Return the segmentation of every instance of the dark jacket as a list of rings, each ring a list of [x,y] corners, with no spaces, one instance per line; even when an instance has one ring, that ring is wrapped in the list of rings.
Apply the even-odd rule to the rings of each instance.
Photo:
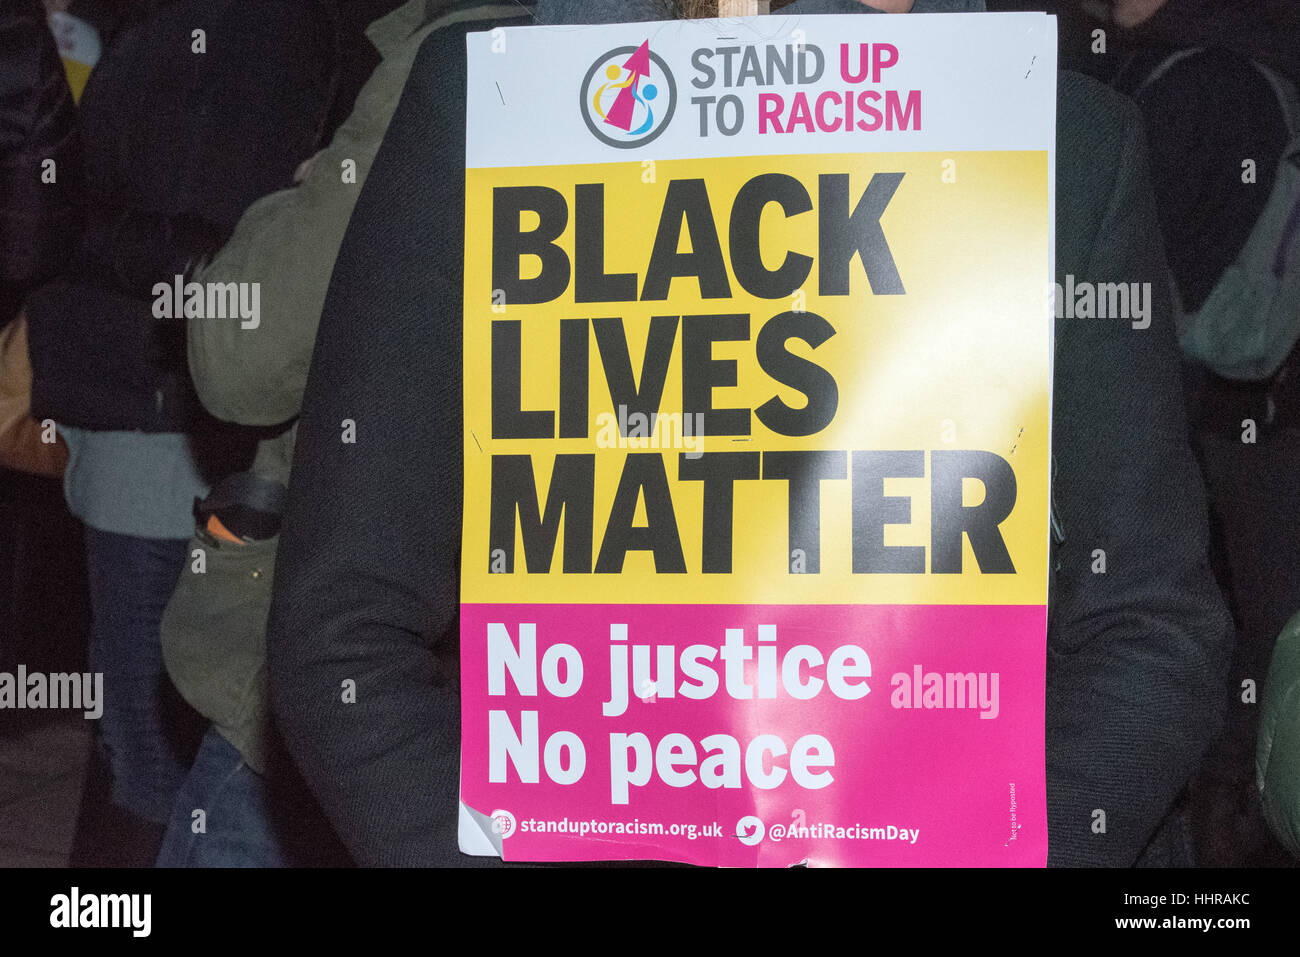
[[[82,167],[76,110],[54,40],[47,26],[44,8],[40,0],[18,0],[0,7],[0,326],[14,317],[25,294],[61,270],[73,248],[81,227]],[[54,182],[43,181],[46,160],[53,160]]]
[[[446,30],[427,39],[355,211],[335,269],[307,385],[268,634],[272,703],[286,742],[346,845],[363,864],[481,863],[457,853],[459,710],[457,676],[462,474],[461,384],[464,174],[465,44],[458,31]],[[1056,221],[1058,279],[1150,281],[1157,296],[1149,329],[1093,320],[1058,320],[1054,407],[1056,498],[1066,539],[1058,551],[1048,639],[1047,773],[1051,863],[1132,865],[1194,770],[1222,718],[1220,689],[1230,625],[1206,561],[1206,516],[1201,480],[1186,441],[1167,279],[1146,172],[1140,120],[1130,101],[1076,74],[1059,77]],[[340,422],[355,420],[357,443],[340,444]],[[1091,573],[1095,548],[1110,556],[1107,575]],[[356,704],[339,704],[345,680],[356,681]],[[1107,812],[1106,834],[1093,834],[1094,808]]]
[[[203,417],[186,371],[184,322],[154,318],[154,286],[187,275],[224,243],[244,210],[258,197],[291,184],[295,167],[314,151],[322,135],[333,96],[336,34],[331,0],[172,0],[142,4],[117,32],[89,80],[81,105],[87,160],[87,220],[85,236],[66,272],[29,299],[34,414],[69,425],[102,430],[191,431]],[[196,49],[195,31],[203,30],[204,49]]]

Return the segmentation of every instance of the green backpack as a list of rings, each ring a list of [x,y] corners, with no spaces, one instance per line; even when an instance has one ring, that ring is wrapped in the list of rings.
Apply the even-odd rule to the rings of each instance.
[[[1281,105],[1289,134],[1266,206],[1234,263],[1224,272],[1199,311],[1183,314],[1178,325],[1180,345],[1184,352],[1226,379],[1257,382],[1272,377],[1300,339],[1300,97],[1292,84],[1257,62],[1255,66],[1271,85]],[[1179,61],[1202,51],[1198,48],[1177,51],[1157,66],[1134,91],[1135,98]]]
[[[1278,638],[1262,695],[1262,710],[1256,749],[1256,777],[1265,816],[1278,839],[1294,855],[1300,858],[1300,613],[1289,621]]]

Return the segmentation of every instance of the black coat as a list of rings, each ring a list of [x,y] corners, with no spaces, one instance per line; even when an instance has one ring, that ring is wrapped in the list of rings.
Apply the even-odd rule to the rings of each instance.
[[[153,318],[153,287],[190,273],[225,242],[245,209],[261,196],[291,185],[294,169],[318,147],[334,95],[337,36],[333,0],[173,0],[145,5],[121,25],[91,76],[81,103],[87,170],[87,222],[84,237],[64,274],[29,298],[30,345],[33,365],[33,415],[86,429],[191,432],[205,419],[187,375],[184,320]],[[204,51],[195,49],[195,30],[204,30]]]
[[[81,227],[82,164],[76,110],[54,39],[47,26],[44,8],[40,0],[20,0],[0,6],[0,326],[12,319],[27,292],[56,274],[64,265],[75,246]],[[54,183],[43,182],[47,160],[53,160]]]

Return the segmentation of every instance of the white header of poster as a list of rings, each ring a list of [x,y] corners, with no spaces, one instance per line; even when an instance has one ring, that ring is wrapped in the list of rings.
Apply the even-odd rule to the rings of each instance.
[[[518,27],[469,34],[468,111],[467,164],[470,168],[839,152],[1053,149],[1056,48],[1056,18],[1035,13],[768,17],[635,23],[621,25]],[[936,32],[937,16],[959,28]],[[539,61],[552,65],[540,73],[532,66]]]

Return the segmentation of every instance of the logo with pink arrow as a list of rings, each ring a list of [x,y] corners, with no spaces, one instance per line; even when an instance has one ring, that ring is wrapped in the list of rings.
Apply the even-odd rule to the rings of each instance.
[[[666,128],[675,111],[677,95],[675,82],[665,62],[650,50],[648,39],[639,45],[616,48],[603,55],[588,70],[580,92],[582,113],[589,129],[602,143],[619,148],[634,148],[650,142]]]

